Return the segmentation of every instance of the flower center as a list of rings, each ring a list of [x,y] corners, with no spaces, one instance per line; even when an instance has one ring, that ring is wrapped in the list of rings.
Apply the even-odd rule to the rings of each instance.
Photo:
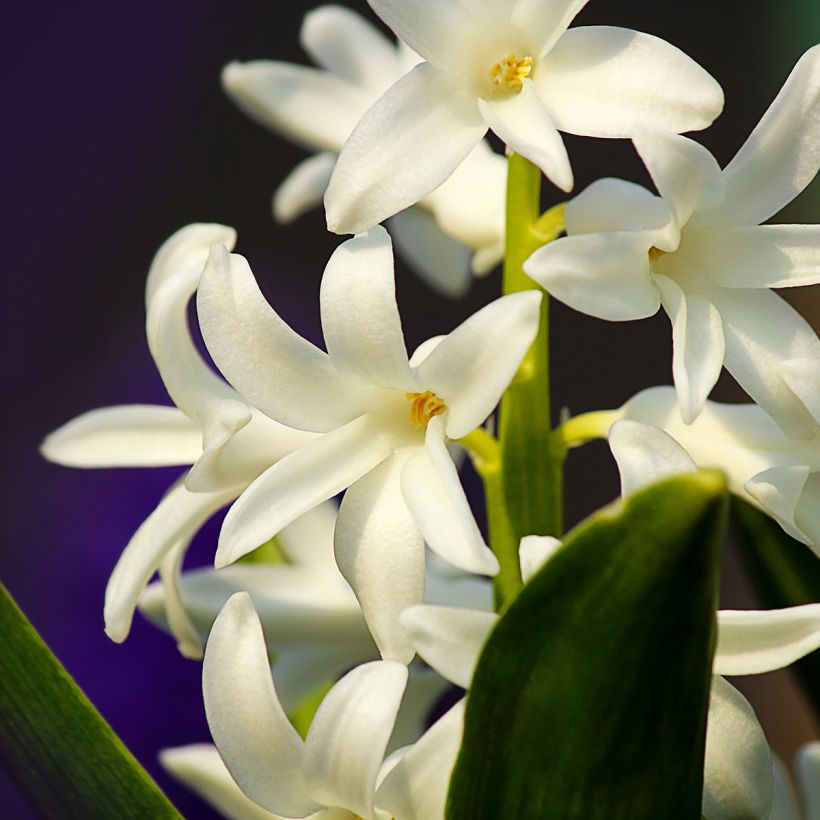
[[[425,429],[431,418],[437,415],[444,413],[447,409],[445,402],[435,393],[429,390],[422,393],[406,393],[405,396],[411,402],[410,413],[411,422],[417,429]]]
[[[654,246],[650,248],[648,253],[649,257],[652,262],[656,261],[668,252],[663,251]]]
[[[511,93],[519,93],[522,87],[523,80],[529,77],[533,67],[533,59],[530,55],[519,59],[514,53],[506,57],[503,61],[495,63],[489,70],[489,77],[494,87],[499,91]]]

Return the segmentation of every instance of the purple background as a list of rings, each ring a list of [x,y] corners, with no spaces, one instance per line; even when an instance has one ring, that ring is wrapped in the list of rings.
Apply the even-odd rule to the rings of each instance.
[[[311,213],[292,228],[277,227],[270,218],[270,193],[303,152],[246,120],[223,96],[219,87],[219,68],[231,59],[272,58],[306,62],[297,41],[298,22],[313,3],[279,3],[272,0],[62,3],[5,0],[0,38],[3,179],[0,211],[7,226],[1,347],[5,374],[2,542],[0,575],[35,625],[108,720],[187,817],[212,817],[202,805],[163,775],[154,761],[158,749],[208,739],[199,692],[199,665],[178,657],[171,641],[138,618],[126,644],[115,646],[102,633],[102,601],[106,580],[123,546],[175,476],[175,471],[72,471],[49,465],[39,458],[36,447],[45,434],[80,412],[106,404],[168,402],[144,344],[142,295],[145,272],[160,241],[188,221],[222,221],[239,229],[239,245],[282,315],[308,337],[320,342],[316,296],[323,264],[339,240],[324,231],[322,213]],[[820,16],[811,0],[741,0],[670,2],[599,0],[586,9],[580,21],[622,25],[652,32],[682,47],[720,81],[728,95],[725,115],[702,139],[726,163],[777,91],[799,54],[820,39]],[[666,318],[615,326],[554,306],[555,403],[579,411],[617,404],[648,384],[669,382],[670,342]],[[409,345],[451,327],[497,293],[497,275],[480,283],[464,303],[446,304],[400,266],[398,289]],[[773,675],[746,685],[776,746],[786,753],[816,732],[785,675]],[[574,521],[615,494],[614,469],[597,444],[575,454],[570,462],[569,517]],[[629,144],[568,139],[579,189],[602,174],[647,180]],[[0,773],[0,814],[13,819],[34,816]],[[816,222],[820,197],[816,183],[789,216]],[[213,526],[195,546],[190,564],[206,563],[213,554]],[[726,601],[739,606],[751,604],[739,580],[727,590]],[[800,296],[803,311],[818,321],[817,291]],[[720,386],[719,398],[739,397],[728,380]]]

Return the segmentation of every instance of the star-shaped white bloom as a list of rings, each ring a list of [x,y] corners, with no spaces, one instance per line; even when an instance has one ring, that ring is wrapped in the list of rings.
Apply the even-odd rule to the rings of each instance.
[[[184,654],[201,656],[201,641],[178,598],[178,576],[184,555],[193,536],[209,517],[236,498],[253,479],[282,456],[314,437],[302,431],[286,428],[256,411],[208,367],[195,347],[188,328],[187,309],[213,242],[234,246],[235,232],[226,226],[196,224],[179,230],[158,250],[146,282],[146,330],[149,347],[166,388],[176,407],[133,405],[100,409],[81,415],[47,437],[42,446],[43,455],[60,464],[79,467],[141,467],[197,464],[183,480],[175,484],[129,542],[116,566],[107,586],[104,615],[107,634],[118,643],[127,637],[137,602],[147,582],[158,569],[165,580],[169,624]],[[208,483],[207,492],[195,491],[200,480]]]
[[[541,295],[534,290],[505,296],[480,310],[448,335],[426,343],[408,361],[395,299],[391,242],[384,228],[376,228],[341,245],[329,260],[321,285],[321,314],[327,353],[295,334],[264,300],[245,259],[215,245],[203,274],[198,296],[198,312],[205,342],[223,375],[258,408],[276,421],[324,434],[262,474],[242,495],[225,518],[216,559],[217,566],[225,566],[259,546],[304,512],[347,488],[336,525],[335,548],[338,565],[357,596],[372,634],[385,657],[409,660],[413,653],[397,620],[402,609],[421,600],[424,578],[423,540],[444,559],[465,571],[494,575],[499,565],[478,530],[445,443],[462,437],[482,423],[493,410],[537,333]]]
[[[813,225],[759,225],[784,207],[811,182],[820,166],[820,46],[803,55],[773,104],[734,159],[722,172],[711,154],[692,140],[668,133],[646,131],[633,138],[662,198],[630,183],[613,179],[599,180],[567,205],[565,213],[568,236],[538,250],[524,266],[527,273],[556,297],[580,311],[609,320],[640,319],[654,314],[662,304],[672,320],[674,345],[673,372],[684,419],[689,423],[698,415],[724,364],[740,384],[787,432],[810,437],[820,421],[820,342],[808,323],[771,289],[820,283],[820,227]]]
[[[223,87],[233,100],[254,119],[315,153],[293,170],[274,195],[274,215],[278,221],[289,222],[321,203],[339,153],[359,120],[393,83],[419,63],[421,58],[404,44],[391,42],[374,25],[353,11],[333,4],[313,10],[305,17],[300,34],[303,47],[319,68],[266,60],[228,64],[222,74]],[[471,281],[470,268],[478,275],[488,272],[501,260],[503,249],[506,161],[483,141],[478,143],[453,176],[419,203],[420,207],[397,214],[388,225],[400,250],[431,285],[453,296],[464,292]]]
[[[325,198],[329,228],[338,233],[359,233],[421,199],[443,182],[490,129],[512,150],[535,162],[562,190],[571,190],[573,182],[568,156],[558,131],[596,137],[629,137],[639,126],[651,124],[677,132],[706,128],[723,109],[723,93],[715,81],[686,55],[658,38],[625,29],[603,26],[566,29],[587,0],[369,0],[371,7],[398,36],[426,60],[391,87],[362,118],[342,150]]]

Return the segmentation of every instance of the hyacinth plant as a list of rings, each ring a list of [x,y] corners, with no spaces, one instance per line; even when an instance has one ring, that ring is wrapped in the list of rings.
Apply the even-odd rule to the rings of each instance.
[[[41,451],[53,462],[76,467],[185,466],[185,470],[122,552],[105,591],[104,628],[113,641],[125,642],[136,610],[173,636],[182,654],[202,661],[203,698],[214,743],[162,750],[161,765],[226,817],[427,820],[448,818],[783,819],[820,817],[820,751],[805,746],[796,763],[798,789],[770,748],[751,705],[724,677],[759,674],[796,664],[820,707],[820,563],[820,342],[811,326],[772,289],[820,283],[820,227],[768,222],[810,183],[820,168],[820,46],[803,54],[764,117],[725,169],[689,133],[709,127],[724,107],[719,83],[676,47],[648,34],[612,27],[570,27],[586,0],[368,0],[395,38],[346,8],[326,5],[306,15],[301,41],[318,68],[263,61],[226,66],[222,85],[244,111],[312,152],[276,191],[273,214],[283,223],[324,202],[329,230],[345,236],[327,263],[319,297],[325,350],[296,334],[262,295],[232,228],[208,223],[185,226],[160,246],[146,280],[146,340],[173,405],[94,409],[47,436]],[[174,817],[174,809],[81,694],[6,595],[0,611],[9,646],[0,687],[0,739],[4,764],[42,814],[57,817]],[[550,387],[550,298],[602,319],[626,322],[664,309],[672,322],[674,387],[649,386],[622,406],[555,420]],[[393,248],[446,297],[462,295],[475,276],[502,267],[499,296],[453,329],[407,353],[396,299]],[[567,533],[563,521],[563,472],[572,448],[607,438],[621,477],[620,497]],[[631,139],[657,190],[609,177],[573,193],[573,171],[561,133]],[[717,583],[730,510],[766,609],[719,612]],[[205,521],[227,507],[211,568],[183,571],[186,550]],[[724,366],[747,392],[752,402],[726,406],[708,398]],[[466,458],[483,482],[483,497],[469,501],[460,477]],[[543,178],[566,194],[565,202],[541,211]],[[209,362],[192,336],[188,311],[193,300]],[[504,157],[485,139],[489,131],[507,148]]]

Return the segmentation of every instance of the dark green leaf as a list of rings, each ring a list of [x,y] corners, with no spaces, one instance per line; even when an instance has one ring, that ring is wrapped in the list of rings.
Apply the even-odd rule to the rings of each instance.
[[[4,587],[0,583],[0,634],[3,640],[0,655],[0,762],[40,815],[47,818],[76,818],[84,820],[103,818],[161,819],[181,817],[150,777],[126,748],[48,648],[22,613]],[[136,710],[144,707],[140,704],[134,704]]]
[[[447,810],[450,820],[516,818],[572,820],[700,819],[702,774],[709,687],[714,646],[719,554],[725,528],[726,491],[723,476],[712,471],[665,480],[597,513],[568,536],[564,546],[528,584],[498,624],[482,653],[468,698],[464,742],[452,781]]]

